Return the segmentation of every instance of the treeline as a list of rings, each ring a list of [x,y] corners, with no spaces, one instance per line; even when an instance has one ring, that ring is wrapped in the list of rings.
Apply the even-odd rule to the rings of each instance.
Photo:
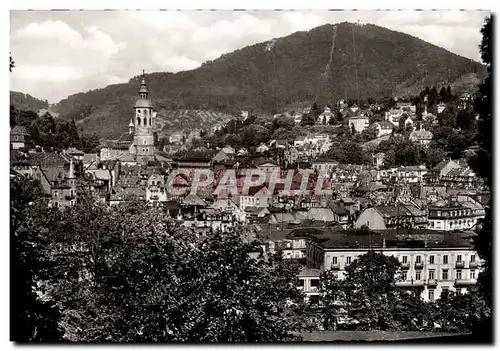
[[[10,123],[12,128],[18,125],[25,127],[29,135],[31,143],[37,146],[59,150],[67,149],[69,147],[75,147],[80,149],[84,152],[96,152],[99,144],[99,139],[96,134],[80,134],[75,124],[74,119],[69,120],[60,118],[54,118],[49,112],[41,116],[32,111],[18,110],[12,105],[10,107]]]
[[[14,106],[20,110],[39,111],[41,109],[48,109],[49,105],[48,101],[41,100],[31,96],[31,95],[18,92],[10,91],[10,104]]]

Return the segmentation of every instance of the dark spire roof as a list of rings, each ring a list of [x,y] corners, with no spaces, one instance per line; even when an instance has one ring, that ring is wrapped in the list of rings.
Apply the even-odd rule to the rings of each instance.
[[[134,108],[153,108],[153,106],[149,98],[149,91],[146,84],[144,71],[143,69],[143,73],[141,82],[141,86],[139,92],[139,98],[136,102],[134,106]]]
[[[141,82],[141,86],[139,92],[139,94],[143,93],[148,94],[149,91],[148,90],[145,79],[145,74],[143,69],[143,73]],[[147,94],[146,97],[147,98],[148,98]]]

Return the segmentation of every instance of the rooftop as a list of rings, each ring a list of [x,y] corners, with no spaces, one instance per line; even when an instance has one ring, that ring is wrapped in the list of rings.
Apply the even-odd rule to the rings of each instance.
[[[471,238],[472,234],[464,232],[455,232],[439,231],[423,229],[389,229],[376,231],[364,230],[337,230],[325,231],[324,237],[318,239],[318,245],[326,249],[361,249],[402,248],[444,248],[463,247],[472,248]]]

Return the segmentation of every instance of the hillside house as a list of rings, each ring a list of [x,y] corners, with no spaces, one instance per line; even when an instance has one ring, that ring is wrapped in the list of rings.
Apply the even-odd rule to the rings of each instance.
[[[73,147],[66,149],[64,153],[69,156],[76,160],[81,161],[83,160],[84,152],[77,149]]]
[[[410,133],[409,138],[412,142],[418,143],[423,146],[427,146],[432,140],[433,136],[432,132],[425,130],[423,126],[420,126],[420,129],[414,130]]]
[[[369,118],[360,116],[359,117],[355,117],[349,118],[348,123],[349,128],[352,129],[354,125],[354,129],[357,133],[361,133],[361,132],[369,127]]]
[[[172,144],[182,144],[185,142],[186,138],[186,134],[183,132],[173,132],[169,137],[169,142]]]
[[[395,126],[399,126],[399,121],[402,116],[404,112],[403,110],[399,109],[390,109],[389,111],[385,112],[385,120],[391,123]]]
[[[300,136],[296,137],[296,138],[294,142],[294,146],[296,147],[300,147],[304,146],[305,142],[305,136]]]
[[[264,143],[262,143],[256,148],[256,152],[259,153],[263,154],[269,151],[269,147]]]
[[[411,103],[412,102],[397,102],[396,105],[397,109],[402,110],[400,111],[405,111],[413,113],[416,113],[416,106]]]
[[[373,127],[377,132],[377,138],[381,137],[382,136],[391,134],[393,130],[394,126],[392,123],[385,121],[377,121],[379,122],[375,122],[369,127]]]
[[[439,103],[437,106],[437,113],[439,114],[443,112],[446,107],[446,104],[442,103]]]
[[[217,123],[213,125],[210,130],[212,134],[214,134],[219,131],[222,130],[223,126],[222,124],[218,123]]]
[[[16,150],[23,149],[27,148],[31,146],[30,139],[30,135],[26,129],[26,128],[20,125],[16,125],[15,127],[11,129],[10,134],[10,145],[12,149]]]
[[[360,109],[358,105],[357,104],[353,104],[350,108],[351,111],[356,114],[359,110]]]
[[[462,167],[454,161],[450,159],[447,160],[444,160],[438,163],[429,173],[429,181],[432,182],[436,182],[440,181],[442,177],[444,177],[447,173],[453,169],[460,168]]]
[[[293,116],[295,125],[300,125],[302,121],[302,114],[298,113],[297,113]]]
[[[335,120],[335,116],[334,113],[332,113],[330,108],[327,106],[325,106],[324,112],[319,115],[318,118],[317,123],[320,124],[330,124],[330,120],[332,119]]]

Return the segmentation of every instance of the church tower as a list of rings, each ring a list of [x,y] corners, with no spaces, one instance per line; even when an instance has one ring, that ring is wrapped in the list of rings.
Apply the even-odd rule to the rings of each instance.
[[[133,120],[134,128],[134,143],[137,162],[144,163],[154,160],[154,138],[152,126],[153,126],[154,122],[153,106],[149,98],[149,92],[146,84],[144,70],[139,91],[139,97],[134,106],[135,112],[135,116]]]

